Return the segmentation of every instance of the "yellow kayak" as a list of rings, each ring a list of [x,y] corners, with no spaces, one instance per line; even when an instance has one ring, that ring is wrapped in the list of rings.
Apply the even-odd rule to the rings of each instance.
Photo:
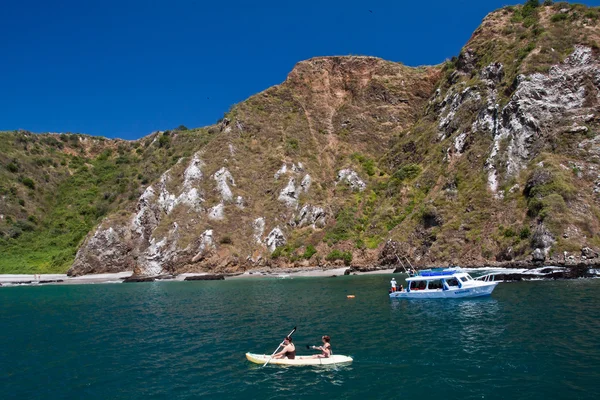
[[[282,365],[328,365],[348,363],[354,361],[351,357],[340,355],[334,355],[328,358],[313,358],[310,356],[297,356],[293,359],[286,359],[288,358],[278,359],[272,358],[269,362],[269,364]],[[246,353],[246,358],[253,363],[261,364],[265,364],[270,357],[270,355],[260,354]]]

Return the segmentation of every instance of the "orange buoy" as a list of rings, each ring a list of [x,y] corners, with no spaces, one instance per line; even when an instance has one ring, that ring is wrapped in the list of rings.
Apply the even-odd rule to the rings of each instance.
[[[347,298],[355,298],[355,295],[347,295]]]

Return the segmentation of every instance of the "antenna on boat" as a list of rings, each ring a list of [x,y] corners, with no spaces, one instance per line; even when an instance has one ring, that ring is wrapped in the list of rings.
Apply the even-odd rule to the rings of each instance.
[[[404,269],[405,273],[409,274],[408,273],[408,272],[404,265],[398,256],[395,254],[396,257],[403,269]]]
[[[413,271],[414,269],[414,268],[406,256],[405,255],[403,256],[411,268]]]

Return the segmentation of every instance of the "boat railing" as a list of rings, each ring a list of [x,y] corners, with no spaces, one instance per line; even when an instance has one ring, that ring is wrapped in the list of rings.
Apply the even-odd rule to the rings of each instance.
[[[425,277],[444,276],[450,276],[455,274],[457,272],[455,271],[421,271],[419,275]]]

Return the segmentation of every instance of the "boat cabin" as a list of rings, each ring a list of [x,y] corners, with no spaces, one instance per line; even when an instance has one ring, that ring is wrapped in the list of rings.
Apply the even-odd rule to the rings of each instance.
[[[468,273],[459,273],[452,271],[443,271],[441,272],[423,272],[418,276],[412,277],[407,279],[407,292],[423,290],[446,290],[462,288],[464,284],[474,280]]]

